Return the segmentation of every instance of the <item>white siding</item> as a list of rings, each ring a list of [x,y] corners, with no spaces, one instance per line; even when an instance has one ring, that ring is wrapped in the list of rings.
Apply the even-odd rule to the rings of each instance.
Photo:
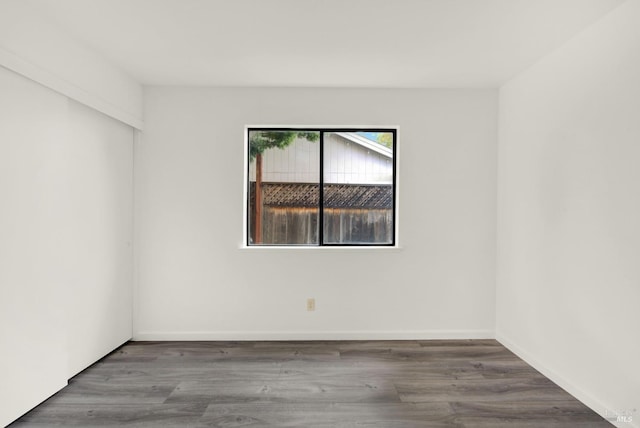
[[[328,183],[386,184],[392,184],[393,163],[391,159],[332,133],[326,133],[324,141],[325,147],[324,170],[324,180]]]
[[[319,181],[319,148],[320,146],[318,142],[310,142],[305,139],[296,139],[292,144],[284,149],[274,148],[266,150],[263,154],[263,180],[269,182],[283,182],[316,183]],[[255,181],[255,160],[250,163],[250,177],[251,181]]]
[[[324,157],[324,180],[328,183],[387,184],[392,184],[392,159],[363,147],[333,133],[326,133],[324,139],[325,150]],[[283,182],[314,183],[319,181],[319,142],[310,142],[304,139],[296,139],[292,144],[284,149],[275,148],[266,150],[263,155],[263,180],[267,182]],[[255,181],[255,160],[250,163],[250,180]]]

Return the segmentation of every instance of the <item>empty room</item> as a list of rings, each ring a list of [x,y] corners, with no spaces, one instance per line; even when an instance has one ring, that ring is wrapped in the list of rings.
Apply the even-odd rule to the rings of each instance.
[[[0,426],[275,427],[640,427],[640,0],[0,0]]]

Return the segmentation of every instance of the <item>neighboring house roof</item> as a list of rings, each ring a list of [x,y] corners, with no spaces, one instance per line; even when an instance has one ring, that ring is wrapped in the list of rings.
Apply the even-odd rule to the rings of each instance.
[[[324,208],[352,208],[385,209],[392,208],[393,202],[392,185],[336,184],[324,184]],[[318,207],[318,184],[299,183],[263,183],[263,205],[274,207]]]
[[[385,146],[355,133],[347,132],[335,132],[335,134],[343,138],[360,145],[367,149],[374,151],[386,157],[391,159],[393,156],[393,151]]]

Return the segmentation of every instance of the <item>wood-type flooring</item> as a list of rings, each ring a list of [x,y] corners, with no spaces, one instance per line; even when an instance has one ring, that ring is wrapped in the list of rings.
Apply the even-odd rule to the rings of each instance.
[[[346,427],[570,428],[608,427],[612,425],[531,367],[495,340],[437,340],[433,341],[320,341],[298,342],[129,342],[71,379],[68,386],[12,424],[11,428],[38,427],[261,427]]]

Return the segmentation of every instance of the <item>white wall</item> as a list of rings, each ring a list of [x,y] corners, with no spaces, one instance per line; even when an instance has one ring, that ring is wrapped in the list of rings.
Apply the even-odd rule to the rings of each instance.
[[[66,149],[69,161],[66,170],[70,179],[64,191],[69,196],[68,205],[69,210],[67,219],[72,227],[69,231],[72,263],[69,267],[71,295],[68,313],[70,318],[69,343],[69,377],[76,374],[132,337],[133,245],[133,129],[83,105],[69,101],[69,136]]]
[[[205,339],[342,338],[493,337],[495,313],[495,257],[497,90],[359,90],[166,88],[150,86],[145,93],[145,132],[135,155],[135,217],[137,285],[134,339]],[[243,232],[244,126],[249,124],[367,126],[399,125],[400,237],[401,250],[298,250],[240,249]],[[305,311],[306,297],[316,297],[317,311]]]
[[[60,227],[64,224],[64,208],[59,205],[56,190],[65,180],[59,173],[65,157],[57,148],[65,143],[67,99],[0,67],[0,220],[0,350],[0,404],[0,426],[4,426],[65,385],[67,380],[67,339],[65,305],[68,295],[60,253],[55,244],[65,239]]]
[[[142,87],[138,82],[94,51],[86,47],[60,28],[37,7],[24,0],[3,0],[0,6],[0,65],[26,76],[58,92],[139,129],[142,129]]]
[[[130,244],[132,237],[132,158],[133,132],[131,128],[76,103],[32,81],[0,67],[0,243],[0,380],[0,426],[4,426],[64,386],[68,378],[131,337],[131,317],[132,261]]]
[[[603,415],[635,411],[632,422],[638,427],[640,403],[640,334],[640,221],[640,38],[640,1],[628,2],[578,36],[562,48],[500,89],[500,110],[498,244],[497,337],[535,366]]]

